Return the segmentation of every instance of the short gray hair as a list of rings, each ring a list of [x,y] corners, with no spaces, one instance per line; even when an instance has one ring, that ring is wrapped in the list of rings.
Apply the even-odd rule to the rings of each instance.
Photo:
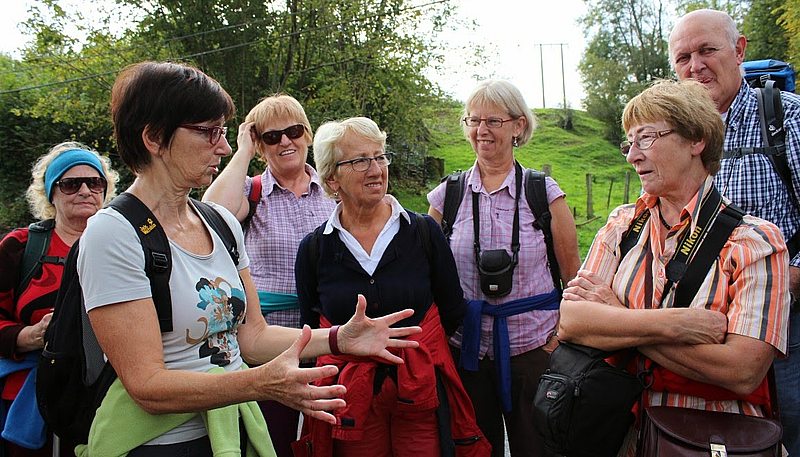
[[[479,105],[495,105],[499,107],[514,119],[525,117],[526,121],[526,127],[518,138],[518,145],[522,146],[529,141],[537,124],[536,120],[518,88],[508,81],[488,79],[480,82],[466,100],[463,117],[469,116],[471,109]],[[462,123],[464,134],[468,137],[469,128]]]
[[[343,153],[337,145],[350,133],[366,140],[381,144],[385,149],[386,135],[373,120],[365,117],[353,117],[344,120],[327,122],[318,127],[314,140],[314,155],[316,167],[324,190],[327,194],[332,196],[333,192],[326,181],[334,174],[337,162],[341,160]]]

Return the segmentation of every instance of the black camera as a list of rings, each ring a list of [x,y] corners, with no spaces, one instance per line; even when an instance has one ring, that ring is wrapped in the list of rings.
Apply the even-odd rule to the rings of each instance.
[[[480,278],[481,288],[485,295],[491,297],[500,297],[508,295],[512,289],[513,273],[517,262],[508,253],[505,249],[497,249],[491,250],[481,251],[478,256],[478,260],[477,264]]]

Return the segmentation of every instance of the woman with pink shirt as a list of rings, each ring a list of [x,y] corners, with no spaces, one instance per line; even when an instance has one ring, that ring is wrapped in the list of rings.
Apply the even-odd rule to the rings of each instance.
[[[312,129],[301,104],[294,98],[285,94],[277,94],[263,98],[248,114],[240,126],[237,140],[238,150],[220,175],[207,190],[203,198],[225,206],[245,225],[245,245],[251,260],[251,274],[258,291],[262,314],[270,324],[296,328],[302,328],[294,278],[294,266],[297,249],[303,237],[326,220],[337,204],[323,192],[316,170],[307,163],[308,148],[312,140]],[[276,401],[259,402],[265,416],[278,457],[292,457],[290,443],[296,439],[299,419],[299,412]],[[247,176],[249,164],[257,156],[268,164],[261,175],[253,177]],[[251,195],[255,196],[254,202],[247,198]]]
[[[535,218],[523,194],[525,169],[515,160],[514,149],[528,142],[537,123],[517,87],[507,81],[488,80],[480,83],[467,100],[462,121],[465,135],[476,154],[476,164],[465,172],[466,187],[456,218],[453,222],[450,243],[456,262],[461,284],[470,305],[463,325],[450,340],[464,385],[473,401],[478,424],[492,444],[493,456],[502,457],[504,452],[505,421],[512,456],[542,456],[542,446],[532,422],[532,401],[540,376],[547,367],[548,354],[557,342],[552,338],[559,318],[560,284],[555,284],[548,268],[546,246],[542,231],[534,227]],[[562,191],[554,180],[548,177],[546,185],[555,253],[564,285],[576,275],[579,263],[575,225]],[[428,194],[430,216],[441,223],[447,184],[443,183]],[[484,270],[506,271],[505,286],[487,282],[480,272],[478,262]]]

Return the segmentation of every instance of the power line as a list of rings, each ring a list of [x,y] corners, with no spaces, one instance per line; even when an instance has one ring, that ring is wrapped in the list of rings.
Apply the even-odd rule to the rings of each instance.
[[[353,23],[358,24],[374,18],[387,16],[391,13],[377,13],[357,18],[328,24],[281,35],[275,38],[269,37],[260,38],[243,43],[236,44],[215,49],[174,57],[169,57],[165,60],[174,60],[178,61],[231,50],[252,45],[270,39],[281,39],[332,28]],[[89,79],[118,72],[119,69],[114,71],[99,73],[85,77],[75,78],[37,85],[0,91],[0,95],[38,89]],[[226,30],[243,27],[268,20],[269,19],[261,19],[190,34],[166,39],[160,43],[163,45],[171,42]],[[143,44],[141,45],[129,46],[120,50],[88,56],[77,57],[72,61],[77,61],[117,54],[122,51],[148,48],[152,46]],[[426,3],[399,9],[397,13],[402,14],[415,10],[447,2],[450,0],[434,0]],[[11,72],[17,73],[34,71],[30,68],[24,68],[19,70],[12,70],[8,72],[0,72],[0,75]],[[63,63],[64,59],[61,57],[57,63]],[[38,62],[35,58],[28,62]]]

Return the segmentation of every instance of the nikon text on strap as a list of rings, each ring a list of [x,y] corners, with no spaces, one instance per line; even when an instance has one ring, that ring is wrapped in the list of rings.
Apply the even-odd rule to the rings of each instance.
[[[712,187],[701,205],[694,231],[686,229],[678,243],[675,253],[665,269],[667,280],[661,298],[665,297],[675,284],[675,307],[687,307],[699,289],[709,269],[732,232],[743,218],[743,212],[732,204],[719,211],[723,199],[715,187]],[[631,226],[620,241],[620,262],[636,243],[643,230],[644,224],[650,217],[650,212],[646,210],[631,222]]]

